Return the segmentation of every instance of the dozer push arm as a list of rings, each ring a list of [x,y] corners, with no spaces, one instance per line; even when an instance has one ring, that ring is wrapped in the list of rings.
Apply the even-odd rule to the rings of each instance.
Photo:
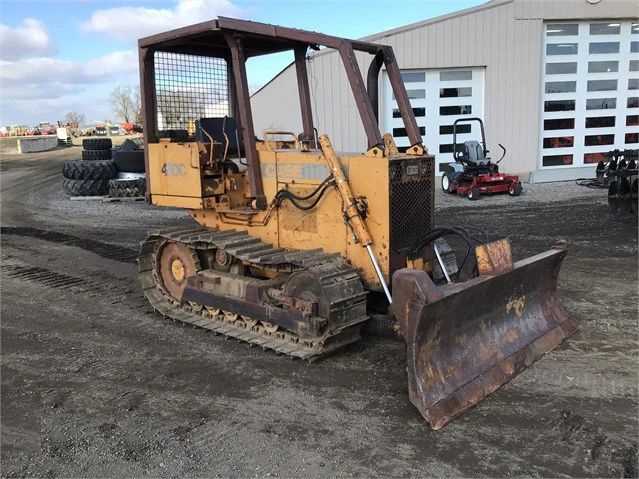
[[[392,297],[372,248],[373,241],[359,207],[350,187],[348,180],[344,174],[338,157],[327,135],[321,135],[319,139],[320,145],[325,159],[334,178],[339,193],[342,199],[345,220],[351,228],[356,240],[366,249],[385,294],[389,303],[392,303]]]
[[[343,202],[343,207],[346,220],[352,229],[357,241],[365,247],[373,243],[373,242],[365,222],[361,215],[347,179],[344,174],[337,156],[327,135],[321,135],[319,140],[324,157],[335,180],[336,185]]]

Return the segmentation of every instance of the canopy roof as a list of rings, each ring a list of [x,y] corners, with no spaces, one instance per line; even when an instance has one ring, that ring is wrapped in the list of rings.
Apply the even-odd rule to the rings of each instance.
[[[354,49],[364,51],[374,54],[384,47],[377,44],[331,36],[320,33],[225,17],[220,18],[172,30],[143,38],[138,41],[138,47],[180,53],[223,56],[228,50],[228,45],[224,36],[229,35],[241,37],[244,50],[246,57],[275,53],[293,49],[299,46],[306,45],[316,48],[323,46],[337,49],[346,42]]]

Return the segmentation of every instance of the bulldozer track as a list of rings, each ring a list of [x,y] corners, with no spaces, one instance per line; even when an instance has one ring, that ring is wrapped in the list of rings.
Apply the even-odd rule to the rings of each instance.
[[[328,254],[319,249],[306,251],[277,248],[267,244],[243,231],[221,231],[202,228],[190,229],[177,229],[152,232],[141,245],[138,261],[138,276],[146,298],[154,309],[165,317],[212,331],[216,333],[289,356],[309,360],[318,358],[359,339],[361,326],[368,318],[365,312],[366,294],[358,272],[344,261],[339,254]],[[235,315],[235,320],[228,320],[233,314],[222,310],[212,310],[197,304],[180,302],[171,296],[162,288],[156,269],[158,262],[157,253],[167,241],[178,242],[191,248],[193,252],[200,250],[222,249],[236,259],[250,266],[277,268],[295,271],[309,269],[318,274],[321,283],[341,293],[342,297],[331,301],[329,321],[341,318],[340,325],[321,337],[313,338],[302,338],[289,331],[279,329],[273,330],[259,319]],[[360,291],[353,292],[353,285],[360,286]]]

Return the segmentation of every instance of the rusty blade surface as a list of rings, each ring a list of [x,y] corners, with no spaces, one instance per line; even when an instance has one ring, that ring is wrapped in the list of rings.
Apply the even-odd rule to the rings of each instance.
[[[557,278],[565,250],[550,250],[516,263],[511,271],[489,276],[478,277],[466,282],[437,287],[425,272],[405,269],[396,272],[393,278],[393,307],[407,345],[407,365],[410,399],[433,429],[438,429],[506,383],[576,331],[576,322],[567,316],[557,297]]]

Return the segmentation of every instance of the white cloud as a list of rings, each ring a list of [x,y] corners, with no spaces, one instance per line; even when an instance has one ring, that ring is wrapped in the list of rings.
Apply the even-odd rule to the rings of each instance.
[[[54,48],[47,31],[42,22],[32,18],[25,18],[20,25],[14,28],[4,24],[0,24],[0,60],[16,60],[21,58],[25,58],[49,55],[53,53]]]
[[[242,11],[229,0],[177,0],[177,3],[173,9],[159,9],[143,7],[118,7],[94,11],[90,19],[81,26],[87,31],[106,34],[122,40],[133,40],[153,34],[212,19],[217,16],[232,16],[237,17],[242,16]]]
[[[0,82],[6,95],[12,95],[11,91],[7,92],[6,88],[10,89],[14,87],[18,90],[30,85],[40,85],[46,89],[46,85],[59,83],[68,85],[92,83],[114,79],[121,75],[137,73],[137,53],[131,50],[113,52],[83,63],[46,57],[31,58],[15,61],[0,61]]]
[[[174,0],[173,7],[161,8],[126,6],[98,9],[80,26],[86,32],[103,34],[126,42],[125,50],[113,52],[84,62],[67,60],[55,57],[51,40],[44,25],[38,20],[28,18],[15,28],[0,24],[0,124],[17,122],[30,123],[44,119],[55,120],[61,118],[68,110],[75,109],[89,117],[98,118],[103,115],[110,115],[109,93],[117,85],[137,85],[139,81],[137,53],[134,42],[140,37],[212,19],[217,16],[244,17],[241,10],[230,0]],[[91,41],[98,41],[95,35],[91,35]],[[100,2],[106,6],[110,2]]]
[[[133,85],[138,84],[138,69],[137,52],[133,50],[125,50],[110,53],[83,63],[47,57],[29,58],[13,61],[0,60],[0,112],[3,122],[35,122],[34,116],[52,115],[51,120],[59,119],[74,106],[83,113],[91,114],[95,111],[109,110],[108,94],[116,84]],[[77,108],[81,102],[84,108]]]

